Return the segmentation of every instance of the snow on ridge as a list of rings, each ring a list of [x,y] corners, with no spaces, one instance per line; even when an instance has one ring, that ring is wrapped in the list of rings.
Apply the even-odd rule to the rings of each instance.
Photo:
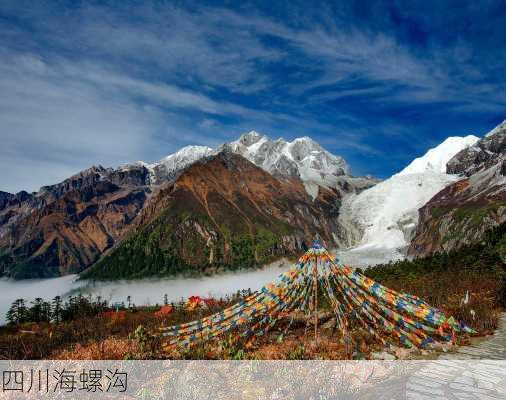
[[[308,193],[314,198],[318,195],[318,186],[335,186],[339,177],[349,174],[349,167],[343,158],[332,154],[315,141],[307,136],[295,139],[290,142],[281,138],[274,140],[256,131],[252,131],[242,135],[238,140],[228,143],[231,149],[270,173],[286,176],[299,176],[304,184]]]
[[[349,173],[349,168],[344,159],[329,152],[312,139],[306,136],[289,142],[281,138],[274,140],[256,131],[253,130],[242,135],[236,140],[226,144],[232,151],[243,156],[258,166],[270,173],[285,176],[299,176],[303,181],[309,194],[314,198],[318,195],[318,186],[330,186],[335,184],[335,178]],[[134,165],[143,166],[149,170],[151,184],[158,184],[174,175],[180,170],[200,159],[213,154],[220,150],[222,146],[214,150],[206,146],[185,146],[178,151],[165,157],[157,162],[149,163],[139,161]]]
[[[430,171],[437,173],[446,173],[446,165],[451,158],[462,150],[473,145],[480,139],[472,134],[464,137],[449,137],[437,146],[429,150],[421,157],[415,159],[406,167],[396,175],[405,175],[415,173],[422,173]]]
[[[213,154],[214,150],[208,146],[188,145],[154,163],[147,163],[143,161],[137,161],[134,165],[144,166],[149,171],[149,183],[155,185],[159,184],[164,181],[174,176],[177,172],[202,158]]]
[[[318,196],[319,187],[335,188],[339,190],[344,186],[349,190],[361,189],[364,185],[369,186],[369,180],[365,178],[351,178],[349,166],[343,158],[332,154],[308,136],[297,138],[290,142],[281,138],[273,140],[259,132],[253,130],[242,135],[236,140],[220,146],[216,149],[204,146],[187,146],[155,163],[147,163],[140,161],[134,164],[149,169],[149,183],[156,185],[174,177],[180,170],[202,158],[216,153],[226,147],[235,153],[241,155],[253,163],[271,174],[286,177],[297,177],[301,179],[309,195],[314,199]]]
[[[213,149],[207,146],[193,145],[188,145],[183,147],[176,152],[170,155],[169,155],[162,159],[163,160],[171,159],[177,157],[181,158],[184,157],[194,157],[199,155],[197,154],[202,154],[209,153],[213,151]]]

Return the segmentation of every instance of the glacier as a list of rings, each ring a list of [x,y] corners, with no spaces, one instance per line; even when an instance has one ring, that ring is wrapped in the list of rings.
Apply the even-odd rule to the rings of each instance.
[[[436,147],[430,150],[424,155],[414,160],[401,171],[390,178],[356,195],[351,195],[344,199],[341,215],[343,225],[355,226],[355,233],[349,237],[348,244],[351,248],[341,254],[342,261],[352,263],[366,260],[370,264],[401,259],[405,258],[405,251],[417,225],[418,219],[418,209],[426,203],[437,193],[449,184],[461,178],[446,173],[446,163],[456,154],[463,149],[473,145],[480,139],[475,136],[469,135],[465,137],[450,137]]]

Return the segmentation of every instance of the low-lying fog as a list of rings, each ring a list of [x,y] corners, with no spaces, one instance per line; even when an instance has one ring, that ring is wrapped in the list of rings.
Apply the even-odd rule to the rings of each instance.
[[[257,270],[223,274],[210,277],[194,278],[162,278],[124,281],[102,282],[77,281],[77,275],[71,275],[58,278],[16,281],[5,279],[0,279],[0,324],[5,324],[5,315],[13,301],[23,297],[28,303],[38,297],[49,301],[58,295],[63,297],[80,293],[84,295],[100,296],[105,300],[112,302],[126,302],[127,296],[131,296],[131,303],[138,305],[162,304],[166,293],[169,301],[176,301],[194,295],[205,297],[219,297],[234,293],[238,290],[247,289],[257,290],[267,283],[273,280],[280,274],[290,268],[291,264],[286,261],[282,260]]]
[[[76,275],[40,280],[28,280],[16,281],[5,279],[0,279],[0,324],[5,324],[5,315],[13,301],[19,298],[24,298],[28,303],[38,297],[49,301],[58,295],[64,297],[81,293],[85,295],[99,296],[111,302],[126,302],[127,296],[131,296],[131,303],[138,305],[162,304],[166,293],[169,301],[176,301],[194,295],[205,297],[218,297],[234,293],[238,290],[247,289],[257,290],[291,267],[291,263],[285,260],[281,260],[257,270],[222,274],[210,277],[194,278],[162,278],[124,281],[102,282],[78,281]],[[339,258],[340,262],[353,267],[371,265],[403,258],[401,254],[390,250],[371,248],[358,248],[338,251],[334,252]]]

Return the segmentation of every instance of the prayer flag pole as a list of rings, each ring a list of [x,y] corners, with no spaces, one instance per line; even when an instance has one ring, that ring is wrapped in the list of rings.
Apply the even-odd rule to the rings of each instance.
[[[317,260],[316,260],[313,266],[314,284],[314,320],[315,338],[315,342],[319,341],[318,340],[318,277],[317,264]]]
[[[313,286],[314,294],[314,305],[313,303],[314,311],[314,327],[315,345],[318,341],[318,261],[319,257],[316,255],[314,256],[313,271],[313,277],[314,282]],[[322,247],[320,243],[318,235],[313,243],[313,247],[318,249]]]

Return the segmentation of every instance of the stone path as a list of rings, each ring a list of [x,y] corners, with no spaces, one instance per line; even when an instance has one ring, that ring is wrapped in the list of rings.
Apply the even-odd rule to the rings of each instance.
[[[424,364],[420,364],[421,368],[408,377],[405,388],[405,397],[398,397],[409,399],[428,399],[432,400],[455,399],[483,400],[492,399],[506,399],[506,361],[496,360],[439,360]]]
[[[494,334],[470,345],[460,347],[454,352],[443,354],[435,361],[420,365],[420,369],[410,375],[406,383],[406,398],[411,399],[506,399],[506,313],[503,313],[500,318],[498,328]]]
[[[502,313],[499,321],[498,328],[494,334],[468,346],[461,346],[454,352],[444,354],[439,357],[441,359],[455,360],[476,359],[506,360],[506,313]]]

